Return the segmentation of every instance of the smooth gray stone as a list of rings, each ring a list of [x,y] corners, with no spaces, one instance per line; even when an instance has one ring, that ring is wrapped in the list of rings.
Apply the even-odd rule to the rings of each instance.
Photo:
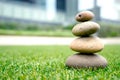
[[[70,47],[71,49],[77,52],[86,53],[90,53],[88,54],[99,52],[104,48],[104,44],[102,42],[100,38],[93,36],[89,36],[91,37],[81,37],[77,38],[71,42]]]
[[[81,11],[83,12],[79,12],[75,17],[76,21],[81,22],[89,21],[93,19],[95,15],[90,11]]]
[[[75,54],[69,57],[68,58],[66,61],[66,66],[76,68],[103,68],[107,66],[107,62],[105,58],[100,55],[96,54],[84,54],[79,53]]]
[[[98,23],[91,21],[86,21],[88,22],[83,22],[75,25],[72,30],[72,33],[76,36],[88,36],[95,33],[100,29],[100,25]]]

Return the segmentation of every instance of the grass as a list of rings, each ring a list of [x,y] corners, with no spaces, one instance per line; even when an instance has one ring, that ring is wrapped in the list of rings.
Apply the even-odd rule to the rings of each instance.
[[[28,30],[30,31],[26,30],[8,30],[0,29],[0,35],[18,35],[22,36],[20,35],[24,36],[28,35],[26,36],[53,36],[66,37],[72,37],[73,35],[71,31],[69,30],[58,30],[60,29],[56,30]]]
[[[106,45],[104,49],[100,54],[105,57],[108,61],[109,65],[106,68],[102,69],[74,69],[70,68],[70,69],[65,66],[65,60],[66,60],[68,56],[69,56],[76,52],[71,51],[68,46],[58,46],[52,45],[54,46],[0,46],[0,79],[3,80],[13,80],[17,79],[22,80],[120,80],[120,45]]]

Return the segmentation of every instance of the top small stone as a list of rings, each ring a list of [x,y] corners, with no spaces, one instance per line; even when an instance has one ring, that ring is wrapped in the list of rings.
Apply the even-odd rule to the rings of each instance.
[[[83,11],[79,13],[78,13],[75,18],[77,20],[75,21],[82,22],[88,21],[92,19],[93,19],[94,15],[91,11]]]

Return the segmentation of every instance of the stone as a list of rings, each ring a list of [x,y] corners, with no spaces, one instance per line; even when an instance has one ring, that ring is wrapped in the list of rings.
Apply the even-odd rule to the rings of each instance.
[[[72,31],[73,35],[77,36],[79,38],[77,38],[71,42],[70,47],[72,50],[77,52],[77,53],[67,58],[66,62],[66,66],[74,68],[103,68],[107,66],[107,60],[102,56],[96,53],[102,51],[104,47],[104,45],[100,39],[100,38],[93,34],[95,33],[100,29],[100,25],[97,23],[89,20],[92,20],[94,18],[94,14],[92,12],[88,11],[83,11],[79,13],[78,13],[75,18],[76,18],[76,21],[81,22],[77,24],[73,27]]]
[[[90,11],[83,11],[79,13],[75,16],[76,21],[81,22],[89,21],[90,20],[94,18],[94,14]]]
[[[66,61],[66,66],[76,68],[101,68],[99,67],[103,68],[107,66],[107,62],[105,58],[100,55],[96,54],[91,54],[89,55],[77,53],[78,54],[75,54],[69,57],[68,58]]]
[[[81,37],[77,38],[71,42],[70,47],[72,50],[77,52],[84,53],[89,53],[87,54],[95,53],[100,51],[104,48],[104,44],[102,43],[101,39],[98,39],[100,38],[93,36],[89,36],[91,37]]]
[[[80,23],[75,25],[72,30],[72,33],[76,36],[88,36],[92,34],[97,32],[100,28],[100,25],[96,23],[91,21],[87,21],[87,22]]]

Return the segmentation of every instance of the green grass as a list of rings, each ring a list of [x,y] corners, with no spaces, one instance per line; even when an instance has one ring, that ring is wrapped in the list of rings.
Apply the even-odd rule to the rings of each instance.
[[[30,36],[52,36],[65,37],[72,37],[73,35],[71,31],[69,30],[58,30],[60,29],[56,30],[28,30],[30,31],[26,30],[8,30],[0,29],[0,35],[17,35]]]
[[[106,58],[108,62],[108,66],[106,68],[102,69],[90,69],[92,68],[86,69],[77,69],[67,68],[65,65],[65,61],[67,58],[69,56],[75,53],[71,50],[70,50],[68,46],[58,46],[52,45],[54,46],[0,46],[0,79],[3,80],[13,80],[17,79],[22,80],[120,80],[120,45],[107,45],[102,52],[99,53]]]

